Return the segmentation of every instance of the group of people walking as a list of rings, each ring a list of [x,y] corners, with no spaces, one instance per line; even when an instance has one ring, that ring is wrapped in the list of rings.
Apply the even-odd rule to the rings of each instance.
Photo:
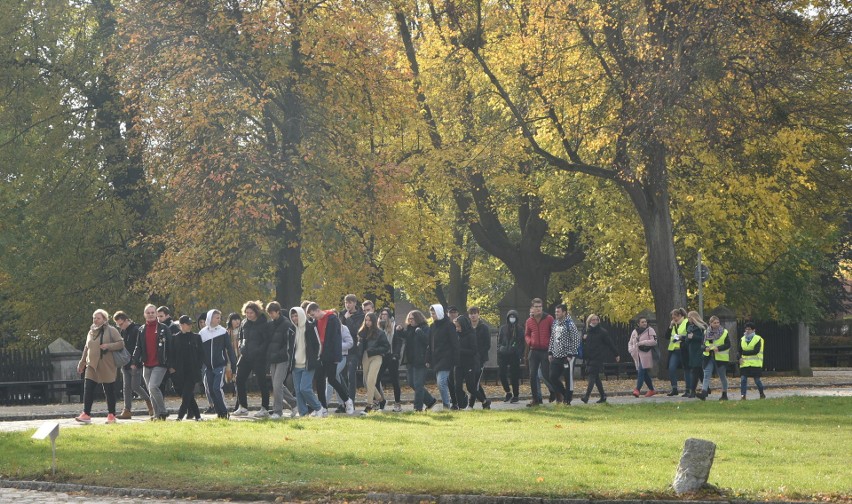
[[[372,300],[359,304],[356,295],[345,296],[343,311],[327,310],[308,300],[284,314],[278,302],[249,301],[243,305],[241,314],[231,313],[224,327],[220,310],[211,309],[194,320],[185,314],[173,323],[168,307],[145,306],[143,324],[136,324],[121,310],[112,315],[116,328],[109,324],[107,311],[95,310],[78,371],[85,374],[83,411],[75,420],[90,424],[95,386],[102,385],[108,403],[108,423],[131,418],[133,393],[145,402],[152,420],[165,420],[168,416],[161,385],[168,376],[182,400],[176,419],[202,419],[195,395],[196,385],[202,382],[209,405],[207,412],[224,418],[249,415],[247,380],[254,374],[262,401],[254,418],[327,417],[330,400],[336,395],[339,413],[354,414],[357,373],[361,367],[367,402],[362,414],[384,409],[387,403],[381,376],[388,374],[393,392],[394,411],[401,411],[399,366],[405,364],[415,412],[433,408],[440,400],[444,410],[472,409],[478,400],[483,410],[492,406],[480,382],[491,350],[491,332],[476,306],[459,315],[458,309],[435,304],[428,309],[431,322],[421,310],[409,311],[404,322],[397,325],[389,308],[376,312]],[[582,333],[563,303],[554,308],[555,317],[544,312],[541,298],[531,301],[529,317],[522,323],[518,311],[510,310],[498,331],[496,355],[505,402],[518,403],[521,363],[528,364],[532,397],[530,408],[543,404],[542,382],[550,393],[550,401],[570,405],[574,397],[574,369],[578,358],[584,361],[588,382],[580,399],[586,404],[597,387],[599,404],[608,400],[600,378],[605,362],[620,360],[617,348],[596,314],[588,315]],[[706,399],[715,370],[722,384],[722,401],[727,399],[726,369],[732,341],[716,316],[707,325],[697,313],[673,310],[668,345],[671,396],[678,395],[678,370],[683,367],[686,386],[683,396]],[[657,393],[650,374],[659,360],[659,342],[646,317],[640,318],[627,346],[636,366],[637,382],[632,395],[650,397]],[[753,376],[761,398],[765,397],[761,377],[764,341],[748,322],[741,344],[741,396],[745,399],[747,378]],[[120,369],[124,388],[124,410],[117,416],[114,382]],[[424,385],[429,369],[436,375],[439,398],[433,397]],[[233,377],[236,403],[229,409],[225,399],[224,384]],[[119,369],[112,354],[126,348],[131,353],[130,361]],[[266,375],[272,376],[272,405]],[[285,385],[292,376],[292,391]]]

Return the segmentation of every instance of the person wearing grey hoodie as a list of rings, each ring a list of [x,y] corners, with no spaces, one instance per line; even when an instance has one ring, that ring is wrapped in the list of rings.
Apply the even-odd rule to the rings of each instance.
[[[436,374],[439,391],[444,409],[451,409],[449,377],[458,363],[459,355],[459,341],[454,324],[445,317],[443,306],[439,304],[435,304],[430,307],[430,312],[433,322],[429,332],[431,342],[426,366],[434,370]]]

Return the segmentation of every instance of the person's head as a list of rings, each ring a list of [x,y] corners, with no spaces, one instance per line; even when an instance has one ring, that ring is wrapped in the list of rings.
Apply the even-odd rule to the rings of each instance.
[[[479,324],[480,318],[480,311],[479,307],[473,306],[468,309],[467,313],[471,323],[475,326]]]
[[[459,316],[459,312],[458,307],[450,305],[447,310],[447,314],[450,320],[453,321]]]
[[[103,325],[107,322],[109,318],[109,314],[103,309],[98,309],[93,312],[92,319],[95,326],[99,327]]]
[[[157,318],[160,323],[166,323],[170,318],[170,309],[166,306],[161,306],[156,309],[157,313]]]
[[[421,311],[417,310],[413,310],[408,313],[406,323],[410,326],[416,327],[427,323],[425,315]]]
[[[709,320],[709,325],[713,330],[717,330],[721,326],[721,322],[718,316],[712,315]]]
[[[706,322],[701,318],[700,314],[696,311],[690,311],[687,315],[689,322],[703,329],[707,327]]]
[[[199,330],[203,329],[206,325],[207,313],[202,313],[200,314],[199,314],[196,320],[197,321],[197,325]]]
[[[565,319],[568,313],[567,306],[564,304],[558,304],[555,308],[554,312],[557,319],[561,320]]]
[[[589,327],[594,327],[598,326],[600,322],[600,317],[595,314],[591,314],[587,317],[586,322],[586,326]]]
[[[444,319],[445,315],[443,307],[441,304],[435,304],[430,306],[430,315],[433,321],[439,321]]]
[[[378,323],[378,317],[375,312],[371,312],[366,314],[364,320],[363,327],[368,328],[375,328]]]
[[[212,328],[219,326],[221,319],[221,313],[218,309],[213,309],[208,311],[206,317],[206,326]],[[238,324],[239,326],[239,315],[235,314],[230,315],[237,315]]]
[[[366,313],[371,313],[375,311],[375,307],[374,303],[370,300],[365,300],[362,304],[362,309],[366,315]]]
[[[678,324],[687,316],[687,311],[683,308],[678,308],[671,311],[671,317],[672,321]]]
[[[648,319],[645,317],[641,317],[637,320],[637,324],[639,328],[644,329],[648,327]]]
[[[231,329],[238,329],[242,321],[242,318],[239,313],[233,312],[229,314],[228,321],[228,327]]]
[[[118,311],[113,314],[113,321],[115,322],[116,326],[123,330],[129,326],[131,322],[128,316],[124,311]]]
[[[744,326],[744,331],[746,336],[749,336],[755,334],[756,329],[756,325],[752,322],[746,322]]]
[[[360,329],[359,334],[369,339],[376,337],[378,329],[378,316],[375,312],[371,312],[366,314],[364,320]]]
[[[541,317],[543,310],[543,302],[541,298],[535,298],[531,300],[530,310],[531,316],[538,318]]]
[[[144,309],[143,312],[146,322],[150,323],[158,320],[158,314],[156,306],[152,304],[147,304]]]
[[[276,301],[270,301],[266,306],[266,311],[269,315],[272,320],[277,320],[280,316],[281,312],[281,308],[280,304]]]
[[[305,311],[308,317],[315,319],[320,319],[324,316],[324,312],[320,308],[318,304],[312,301],[307,307]]]
[[[310,306],[311,302],[310,300],[304,300],[300,305],[300,306],[302,310],[306,310],[308,306],[309,304]]]
[[[192,331],[193,319],[187,315],[180,315],[178,322],[182,333],[189,333]]]
[[[298,327],[299,325],[299,317],[298,310],[294,307],[295,308],[291,308],[289,316],[291,321],[294,325]]]
[[[348,312],[352,313],[356,312],[357,308],[357,297],[353,294],[347,294],[344,298],[344,304],[345,308]]]
[[[460,333],[466,332],[472,330],[472,324],[470,319],[465,315],[460,315],[453,321],[457,332]]]
[[[384,308],[380,310],[379,315],[379,319],[381,322],[385,322],[389,321],[392,317],[391,318],[391,313],[389,308]]]
[[[262,302],[258,301],[248,301],[243,305],[242,310],[243,316],[250,321],[254,321],[258,319],[262,311]]]

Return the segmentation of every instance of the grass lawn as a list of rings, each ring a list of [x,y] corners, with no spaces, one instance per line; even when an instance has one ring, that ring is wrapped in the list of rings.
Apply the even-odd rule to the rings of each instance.
[[[715,441],[717,452],[710,482],[724,489],[727,496],[852,499],[852,398],[788,398],[759,401],[701,402],[539,408],[532,410],[389,414],[316,420],[245,422],[210,421],[96,425],[64,430],[58,440],[58,481],[109,486],[153,488],[189,491],[209,490],[231,492],[357,495],[372,491],[511,495],[616,497],[666,496],[686,437],[698,437]],[[11,479],[50,480],[50,443],[30,440],[30,432],[0,434],[0,476]]]

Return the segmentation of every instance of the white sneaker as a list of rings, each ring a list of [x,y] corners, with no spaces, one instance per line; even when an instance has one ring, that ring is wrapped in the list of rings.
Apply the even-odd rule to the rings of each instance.
[[[232,416],[243,417],[244,417],[248,416],[249,412],[249,410],[243,407],[240,407],[232,413]]]
[[[270,417],[271,420],[281,420],[283,417],[283,415],[278,413],[273,413]]]
[[[264,408],[262,408],[256,412],[253,416],[255,418],[264,419],[262,418],[267,418],[270,416],[269,411]]]
[[[401,404],[397,403],[395,403],[393,407],[393,412],[402,412],[402,409]]]
[[[316,410],[309,414],[308,416],[312,418],[324,418],[323,413],[322,415],[322,410]]]
[[[351,398],[345,402],[346,415],[347,414],[352,416],[355,412],[354,408],[354,404]]]
[[[300,415],[297,408],[293,408],[290,413],[290,418],[292,419],[296,419],[300,417]]]
[[[321,408],[320,413],[320,417],[323,418],[327,418],[328,416],[328,412],[327,408]]]

